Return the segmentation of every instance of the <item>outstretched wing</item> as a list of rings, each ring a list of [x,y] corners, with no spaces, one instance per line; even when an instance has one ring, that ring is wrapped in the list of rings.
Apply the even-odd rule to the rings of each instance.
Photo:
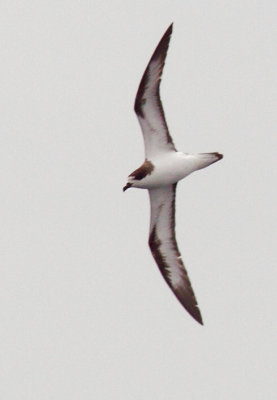
[[[160,97],[159,90],[161,78],[167,52],[172,31],[172,23],[167,30],[159,43],[150,60],[141,80],[136,97],[134,108],[137,115],[143,133],[146,159],[151,159],[157,154],[170,151],[176,151],[176,150],[171,137],[169,133]]]
[[[187,273],[181,258],[181,255],[178,248],[175,236],[175,197],[177,184],[172,185],[149,190],[150,201],[151,205],[151,217],[150,228],[149,245],[154,258],[165,280],[180,302],[196,321],[203,325],[201,314]]]

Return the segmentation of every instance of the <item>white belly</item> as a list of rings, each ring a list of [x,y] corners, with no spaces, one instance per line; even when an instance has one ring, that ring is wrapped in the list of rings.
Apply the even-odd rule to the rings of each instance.
[[[191,173],[199,168],[199,163],[196,156],[182,153],[180,152],[172,152],[164,155],[155,160],[151,160],[154,166],[154,169],[151,174],[147,176],[140,180],[136,180],[133,184],[134,187],[141,188],[149,189],[157,187],[170,185],[175,183],[189,175]]]

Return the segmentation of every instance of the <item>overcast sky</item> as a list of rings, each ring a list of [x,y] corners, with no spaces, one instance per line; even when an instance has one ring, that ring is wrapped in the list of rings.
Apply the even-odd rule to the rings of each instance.
[[[1,94],[0,145],[1,221],[0,226],[0,398],[7,400],[126,400],[192,400],[276,400],[276,301],[276,226],[277,92],[276,75],[277,1],[233,0],[107,1],[25,1],[1,0],[0,5]],[[178,149],[185,152],[223,152],[224,160],[196,173],[177,185],[177,239],[203,315],[204,327],[196,323],[180,305],[163,280],[148,249],[149,201],[146,191],[133,189],[122,194],[127,175],[144,162],[143,138],[132,106],[141,76],[156,45],[171,22],[174,28],[163,77],[161,94],[171,134]]]

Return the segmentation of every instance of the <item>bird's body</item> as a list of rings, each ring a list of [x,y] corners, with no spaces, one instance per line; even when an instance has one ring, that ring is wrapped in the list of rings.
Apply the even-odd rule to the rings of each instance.
[[[128,178],[128,183],[133,187],[137,188],[150,189],[170,185],[176,183],[195,171],[203,168],[217,161],[223,157],[217,153],[189,154],[183,153],[181,152],[171,151],[153,158],[152,161],[146,160],[139,169],[135,170]],[[136,177],[141,175],[139,174],[146,169],[149,165],[149,171],[141,180]]]
[[[145,161],[141,166],[129,175],[124,191],[131,187],[148,189],[150,198],[151,214],[149,240],[149,245],[154,258],[164,278],[178,299],[185,308],[198,322],[202,324],[202,317],[178,248],[175,236],[175,199],[177,182],[181,180],[193,172],[206,167],[224,157],[217,152],[213,153],[187,154],[177,151],[168,130],[159,94],[159,85],[172,30],[172,25],[169,26],[153,54],[142,78],[137,94],[135,104],[135,111],[142,129],[145,147]]]

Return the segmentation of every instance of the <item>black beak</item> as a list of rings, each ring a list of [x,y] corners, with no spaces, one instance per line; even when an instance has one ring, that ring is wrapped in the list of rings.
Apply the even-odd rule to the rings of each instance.
[[[131,183],[127,183],[123,188],[123,192],[124,192],[133,185]]]

